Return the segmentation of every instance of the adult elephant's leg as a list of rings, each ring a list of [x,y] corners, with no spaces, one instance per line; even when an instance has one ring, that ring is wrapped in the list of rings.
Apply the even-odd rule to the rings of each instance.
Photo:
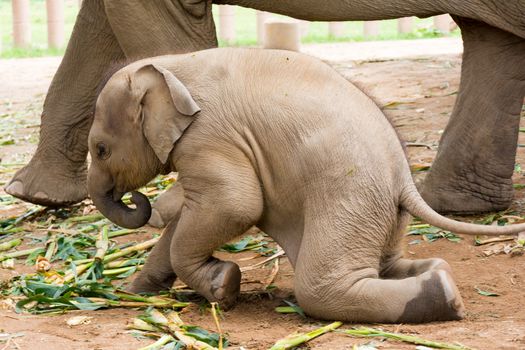
[[[86,0],[81,9],[70,41],[61,65],[54,78],[45,101],[42,119],[40,144],[37,151],[28,165],[16,173],[6,188],[7,192],[22,199],[38,204],[54,206],[72,204],[86,198],[86,170],[87,140],[97,85],[112,62],[128,58],[147,57],[162,54],[187,52],[218,46],[211,11],[211,1],[167,0],[148,1]]]
[[[212,15],[212,7],[211,0],[196,1],[192,0],[161,0],[151,1],[129,0],[104,0],[109,21],[122,49],[128,58],[140,58],[166,54],[184,53],[216,47],[217,43],[216,33]]]
[[[43,205],[68,205],[82,200],[87,196],[86,183],[86,170],[87,138],[90,127],[96,88],[101,78],[111,62],[124,57],[108,23],[102,1],[85,0],[79,12],[73,32],[64,57],[54,77],[45,100],[41,121],[40,138],[37,150],[29,164],[17,172],[6,188],[6,192],[24,200]]]
[[[521,108],[525,94],[525,39],[476,21],[462,18],[455,18],[461,28],[464,42],[464,49],[460,91],[450,120],[441,139],[437,156],[422,188],[422,197],[437,211],[462,214],[467,213],[501,210],[508,208],[513,198],[512,176],[514,167]]]

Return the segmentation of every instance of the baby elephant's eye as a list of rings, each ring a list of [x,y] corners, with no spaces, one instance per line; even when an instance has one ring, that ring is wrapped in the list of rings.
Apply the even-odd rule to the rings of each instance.
[[[100,159],[104,159],[108,158],[110,154],[110,150],[109,149],[103,142],[99,142],[96,146],[97,157]]]

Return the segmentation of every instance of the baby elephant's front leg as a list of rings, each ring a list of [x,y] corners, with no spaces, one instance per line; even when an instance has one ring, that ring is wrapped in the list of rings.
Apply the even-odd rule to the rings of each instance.
[[[172,237],[178,225],[180,214],[179,212],[166,228],[159,240],[149,255],[147,260],[142,270],[131,284],[128,290],[134,293],[157,293],[163,290],[169,290],[172,286],[176,278],[176,275],[173,270],[170,261],[170,250]]]
[[[173,270],[182,281],[208,299],[219,303],[223,309],[230,308],[234,303],[240,291],[240,285],[241,275],[239,267],[233,262],[225,262],[211,256],[215,249],[244,232],[258,221],[262,212],[262,196],[260,186],[251,166],[244,166],[237,164],[228,169],[227,163],[211,164],[208,159],[209,168],[199,169],[197,173],[191,174],[181,172],[181,182],[184,188],[185,196],[185,202],[181,212],[180,220],[171,242],[171,262]]]

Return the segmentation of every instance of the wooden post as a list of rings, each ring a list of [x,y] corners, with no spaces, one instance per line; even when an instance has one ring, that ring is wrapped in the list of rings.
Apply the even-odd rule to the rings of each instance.
[[[283,20],[271,19],[273,20],[266,21],[264,25],[265,30],[264,41],[264,49],[279,49],[295,51],[299,51],[300,47],[301,29],[301,23],[295,20]]]
[[[236,37],[235,26],[235,7],[230,5],[219,5],[219,29],[220,39],[224,40],[225,42],[229,44],[234,42]]]
[[[402,18],[398,19],[398,33],[402,34],[411,33],[412,31],[413,22],[413,18],[411,17],[404,17],[406,18]]]
[[[61,48],[64,44],[64,0],[46,0],[47,19],[48,39],[48,48]]]
[[[299,20],[300,28],[300,32],[301,38],[304,37],[306,37],[308,35],[310,26],[310,22],[305,20]]]
[[[256,11],[257,25],[257,41],[259,45],[263,45],[264,41],[264,31],[265,33],[264,27],[264,23],[271,18],[271,13],[262,11]]]
[[[370,37],[374,37],[379,35],[379,21],[365,21],[364,24],[364,36],[365,38]]]
[[[343,37],[345,34],[345,22],[329,22],[328,27],[329,25],[329,35],[336,38]]]
[[[450,29],[452,20],[450,16],[451,15],[445,14],[433,17],[434,23],[434,27],[443,33],[446,34],[450,33]]]
[[[30,13],[30,0],[12,0],[13,24],[14,47],[26,47],[30,46],[31,40]]]

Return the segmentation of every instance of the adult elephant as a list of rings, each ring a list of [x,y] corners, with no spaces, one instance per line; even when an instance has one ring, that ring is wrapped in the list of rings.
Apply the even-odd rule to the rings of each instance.
[[[512,176],[515,157],[520,113],[525,93],[525,0],[494,1],[490,0],[439,0],[435,1],[405,0],[390,1],[340,0],[216,0],[215,3],[237,5],[288,15],[305,20],[328,21],[371,20],[416,16],[423,17],[451,13],[461,29],[464,42],[464,50],[460,90],[450,121],[441,139],[438,154],[422,190],[425,200],[435,209],[442,212],[468,213],[507,209],[513,198]],[[77,202],[86,197],[86,169],[87,139],[97,85],[112,62],[162,54],[187,52],[218,46],[211,11],[212,1],[194,0],[84,0],[64,58],[53,80],[44,104],[39,146],[30,163],[16,174],[6,188],[6,192],[25,200],[44,205],[65,205]]]

